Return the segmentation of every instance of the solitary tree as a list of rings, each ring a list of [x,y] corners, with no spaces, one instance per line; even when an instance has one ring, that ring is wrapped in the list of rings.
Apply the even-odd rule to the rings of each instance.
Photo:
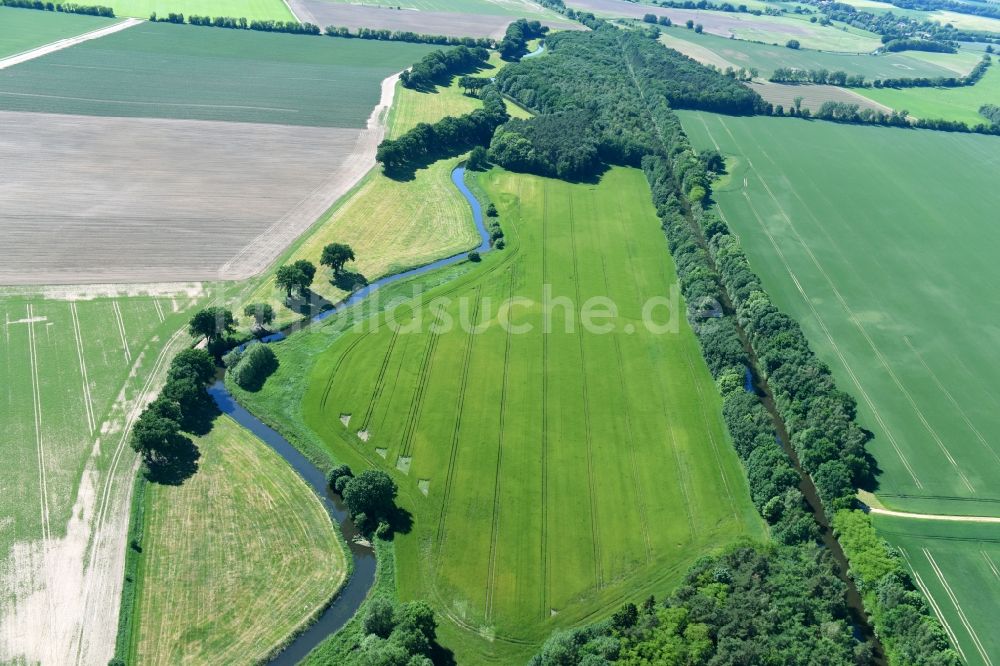
[[[253,318],[254,322],[254,327],[258,329],[262,329],[273,322],[275,317],[274,308],[270,305],[265,303],[249,304],[244,308],[244,315]]]
[[[696,33],[701,34],[703,31],[703,25],[699,23],[698,25],[697,23],[694,29]]]
[[[287,265],[278,268],[275,277],[275,282],[276,286],[286,291],[286,297],[290,299],[292,296],[292,290],[298,288],[305,278],[300,268],[293,265]]]
[[[397,486],[387,473],[379,470],[368,470],[349,480],[344,487],[342,495],[345,503],[353,516],[364,514],[373,518],[385,517],[394,509],[394,502],[397,492]]]
[[[799,49],[800,45],[799,40],[791,39],[786,42],[786,47],[792,49]]]
[[[685,24],[688,29],[693,29],[694,25],[694,21],[690,19],[688,19]]]
[[[342,243],[332,243],[325,246],[323,250],[320,263],[331,268],[335,275],[339,275],[347,262],[355,260],[355,254],[350,246]]]
[[[189,324],[189,332],[194,337],[205,337],[210,343],[224,336],[233,330],[236,321],[231,311],[223,307],[216,306],[203,309],[194,315]]]

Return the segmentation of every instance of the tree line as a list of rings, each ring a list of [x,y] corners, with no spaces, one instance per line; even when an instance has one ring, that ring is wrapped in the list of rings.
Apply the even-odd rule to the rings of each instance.
[[[115,15],[113,9],[109,7],[97,5],[81,5],[73,3],[63,3],[43,2],[40,0],[0,0],[0,6],[28,9],[98,16],[113,18]]]
[[[862,75],[850,75],[840,70],[832,72],[826,69],[810,70],[788,67],[779,67],[774,70],[768,80],[777,83],[799,83],[822,84],[844,87],[861,88],[959,87],[975,85],[982,77],[991,64],[991,58],[987,53],[965,76],[951,77],[908,77],[876,79],[868,83]]]
[[[448,51],[436,50],[428,54],[399,76],[403,87],[427,91],[432,90],[437,84],[446,85],[450,84],[453,74],[465,72],[481,67],[488,61],[490,56],[488,50],[482,47],[473,47],[459,46]]]
[[[943,25],[931,20],[919,20],[894,14],[890,11],[883,14],[876,14],[860,10],[849,4],[838,2],[828,2],[824,0],[802,0],[807,4],[815,5],[823,12],[828,20],[833,20],[881,35],[883,43],[899,39],[910,39],[917,38],[945,44],[949,42],[962,41],[968,42],[983,41],[989,42],[1000,40],[1000,35],[975,31],[960,30],[949,24]]]
[[[471,48],[479,47],[486,48],[493,48],[495,44],[494,40],[487,38],[459,37],[440,35],[434,35],[398,30],[377,29],[362,27],[353,32],[347,27],[331,26],[324,28],[325,34],[329,36],[381,41],[394,41],[430,44],[448,46],[465,46]]]
[[[488,146],[496,129],[509,119],[504,101],[494,85],[482,89],[483,107],[461,116],[448,116],[433,124],[420,123],[397,139],[384,139],[377,148],[376,159],[388,174],[398,173],[426,164],[443,155],[459,154],[477,146]]]
[[[1000,8],[986,3],[962,2],[951,0],[885,0],[891,4],[902,9],[928,11],[945,10],[959,13],[1000,19]]]
[[[702,208],[710,202],[712,173],[724,167],[719,154],[695,152],[672,109],[675,98],[714,108],[734,108],[746,112],[772,112],[762,101],[733,92],[736,82],[706,67],[698,75],[652,53],[652,48],[667,49],[639,31],[621,32],[600,20],[586,17],[593,31],[550,37],[551,54],[546,58],[508,66],[497,79],[502,89],[540,114],[529,123],[545,116],[566,117],[574,112],[579,136],[596,140],[602,158],[605,131],[634,146],[651,188],[654,203],[676,265],[690,320],[723,399],[723,416],[747,474],[751,496],[777,542],[789,544],[798,558],[813,550],[820,531],[799,488],[798,463],[816,487],[822,510],[829,516],[855,506],[855,489],[871,482],[876,466],[865,448],[870,434],[857,424],[855,399],[838,389],[828,367],[815,355],[797,322],[774,306],[726,223]],[[920,655],[914,663],[954,663],[951,649],[910,632],[891,637],[911,654]],[[722,627],[701,628],[708,642],[699,655],[736,644],[724,639],[723,629],[748,627],[756,620],[751,608],[739,608]],[[780,422],[774,420],[754,388],[752,371],[756,367],[769,385]],[[846,612],[840,583],[827,567],[828,580],[814,588],[816,594],[829,591],[841,614]],[[868,646],[848,642],[848,652],[830,652],[829,663],[852,663]],[[618,630],[635,626],[636,609],[626,608],[611,621]],[[702,81],[702,93],[686,97],[683,83]],[[511,123],[497,132],[495,143],[520,124]],[[610,651],[596,656],[616,662],[623,653]],[[536,151],[536,136],[518,132]],[[555,638],[555,654],[567,646],[564,638]],[[771,628],[757,638],[762,642],[781,629]],[[921,623],[937,625],[924,608]],[[614,111],[611,117],[601,114],[606,100]],[[716,663],[755,663],[752,657]],[[656,662],[656,652],[642,652],[643,657]],[[570,645],[580,647],[580,637],[569,637]],[[778,440],[779,425],[790,441]],[[545,649],[537,664],[560,663],[545,660]],[[685,77],[680,84],[673,78],[679,70]],[[765,659],[771,652],[749,653]],[[754,641],[739,648],[753,650]],[[783,445],[795,453],[794,461]]]

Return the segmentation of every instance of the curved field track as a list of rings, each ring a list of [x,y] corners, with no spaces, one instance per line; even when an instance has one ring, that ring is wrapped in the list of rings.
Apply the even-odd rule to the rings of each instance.
[[[147,491],[147,510],[138,588],[135,663],[171,665],[182,663],[213,664],[254,663],[263,659],[324,605],[346,579],[346,558],[328,515],[311,489],[277,453],[226,416],[218,417],[210,434],[194,440],[201,453],[198,472],[179,487],[151,485]]]

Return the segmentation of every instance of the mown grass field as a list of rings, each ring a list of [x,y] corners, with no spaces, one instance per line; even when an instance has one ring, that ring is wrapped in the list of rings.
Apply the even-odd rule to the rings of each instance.
[[[282,0],[107,0],[107,5],[113,8],[117,16],[129,16],[141,18],[147,18],[154,12],[159,16],[163,17],[170,13],[181,13],[185,15],[243,17],[252,20],[268,20],[291,21],[295,18]]]
[[[967,663],[971,666],[989,666],[1000,662],[1000,635],[996,630],[997,600],[1000,596],[1000,525],[990,524],[951,523],[884,516],[875,516],[875,527],[899,548],[915,575],[915,580],[926,596]]]
[[[412,181],[388,179],[378,166],[350,196],[338,204],[295,247],[281,263],[306,259],[318,265],[323,246],[332,242],[347,242],[354,250],[358,260],[351,267],[370,280],[417,266],[476,247],[480,240],[472,221],[467,203],[451,182],[451,172],[465,156],[438,161],[416,172]],[[480,100],[464,95],[456,77],[450,86],[437,88],[435,92],[422,92],[398,86],[388,121],[387,135],[395,139],[421,122],[433,123],[445,117],[466,114],[481,106]],[[242,302],[268,302],[275,308],[277,326],[297,319],[302,315],[285,306],[284,294],[275,288],[272,270]],[[313,292],[333,304],[348,294],[332,284],[329,269],[320,269],[313,286]],[[484,69],[478,76],[489,76],[503,64],[495,52],[490,61],[491,69]],[[528,117],[528,113],[508,101],[508,112],[514,117]]]
[[[346,557],[330,519],[314,492],[276,452],[224,415],[216,420],[210,434],[194,439],[201,454],[198,472],[181,486],[150,485],[146,493],[147,509],[137,593],[137,621],[132,652],[135,663],[171,665],[181,663],[216,664],[255,663],[265,658],[325,604],[347,577]]]
[[[1000,64],[995,57],[993,63],[979,82],[972,86],[949,88],[866,89],[857,91],[864,96],[898,110],[908,110],[911,115],[920,118],[957,120],[972,125],[987,122],[977,111],[984,104],[1000,104]]]
[[[337,320],[275,346],[283,365],[259,395],[243,396],[255,410],[302,420],[326,450],[358,467],[375,465],[392,472],[400,484],[403,505],[415,515],[413,533],[397,537],[398,583],[402,598],[428,598],[442,614],[441,635],[461,663],[525,659],[553,628],[595,619],[623,601],[666,592],[696,557],[741,535],[763,536],[763,528],[748,499],[744,478],[721,421],[718,397],[678,301],[672,311],[681,317],[676,333],[654,334],[644,327],[640,312],[647,297],[668,296],[676,280],[641,172],[615,168],[596,187],[493,171],[480,180],[499,209],[511,245],[474,266],[466,263],[447,272],[459,276],[423,294],[420,331],[397,333],[379,317],[336,337]],[[566,328],[567,312],[559,305],[553,310],[551,334],[543,334],[543,288],[551,283],[553,295],[580,305],[591,296],[608,296],[621,312],[607,335]],[[452,298],[442,311],[481,330],[473,334],[459,326],[437,332],[431,327],[435,296]],[[500,325],[500,302],[512,297],[526,298],[512,309],[512,324],[530,324],[532,332],[510,335]],[[669,316],[662,306],[652,318],[663,324]]]
[[[62,39],[75,36],[105,27],[115,22],[113,19],[83,15],[41,11],[15,8],[0,7],[0,58],[16,54]]]
[[[0,71],[0,109],[106,116],[150,117],[352,128],[364,128],[372,109],[379,102],[379,83],[390,74],[403,70],[431,50],[430,46],[397,42],[390,43],[176,25],[147,23]]]
[[[857,399],[860,423],[875,434],[869,446],[882,471],[876,495],[889,508],[919,513],[1000,516],[1000,395],[995,388],[996,348],[1000,338],[990,307],[993,287],[1000,278],[992,250],[1000,240],[1000,231],[991,221],[1000,202],[994,183],[1000,160],[999,138],[913,130],[850,126],[776,118],[735,118],[684,112],[681,120],[698,148],[718,147],[729,156],[730,173],[715,191],[721,213],[741,239],[753,265],[776,304],[799,321],[818,355],[830,365],[839,386]],[[990,604],[982,603],[981,569],[962,573],[962,562],[982,556],[964,544],[935,541],[931,550],[972,625],[981,627],[980,639],[995,620],[995,593]],[[944,608],[950,599],[936,584],[923,549],[907,547],[906,535],[919,535],[919,521],[895,521],[891,539],[907,548],[911,562]],[[949,619],[968,658],[974,661],[977,648]]]
[[[661,42],[699,61],[721,67],[757,68],[762,78],[768,78],[776,68],[794,68],[808,70],[840,71],[863,75],[868,81],[885,78],[954,76],[956,68],[966,73],[978,62],[979,57],[969,54],[942,54],[955,62],[950,67],[913,57],[906,53],[891,53],[879,55],[834,53],[809,49],[792,50],[782,45],[761,44],[704,33],[700,34],[687,30],[668,30],[661,35]]]
[[[68,641],[87,624],[109,622],[112,642],[122,574],[113,561],[122,556],[134,459],[125,437],[136,404],[162,379],[168,349],[177,349],[175,332],[182,328],[192,306],[204,296],[200,291],[113,297],[79,294],[77,300],[68,300],[70,289],[64,295],[8,292],[0,299],[0,314],[4,327],[0,345],[0,372],[4,387],[0,400],[0,428],[4,433],[4,464],[0,472],[0,484],[5,489],[0,501],[0,625],[5,629],[0,645],[0,661],[68,660],[74,646]],[[43,613],[47,626],[37,626],[39,604],[55,604],[56,612]],[[87,615],[96,606],[100,612],[98,619]],[[99,639],[105,635],[94,629],[91,635]]]

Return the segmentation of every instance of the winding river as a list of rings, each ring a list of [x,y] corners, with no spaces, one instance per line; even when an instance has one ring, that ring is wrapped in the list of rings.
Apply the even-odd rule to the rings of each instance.
[[[376,560],[373,550],[369,546],[353,541],[358,534],[345,507],[327,486],[325,474],[283,437],[236,402],[220,379],[207,389],[221,411],[252,432],[288,462],[317,494],[332,520],[340,525],[343,535],[348,542],[354,562],[354,571],[333,601],[312,625],[296,637],[269,662],[269,666],[291,666],[298,663],[321,642],[344,626],[356,612],[367,596],[375,580]],[[283,340],[291,330],[300,330],[304,326],[321,321],[338,312],[359,303],[381,287],[457,263],[467,258],[467,253],[460,253],[408,271],[384,277],[355,292],[332,308],[311,318],[308,322],[263,338],[264,343]],[[491,250],[490,237],[484,225],[481,205],[464,183],[465,167],[458,167],[452,173],[452,181],[469,203],[481,242],[475,250],[481,254]]]

